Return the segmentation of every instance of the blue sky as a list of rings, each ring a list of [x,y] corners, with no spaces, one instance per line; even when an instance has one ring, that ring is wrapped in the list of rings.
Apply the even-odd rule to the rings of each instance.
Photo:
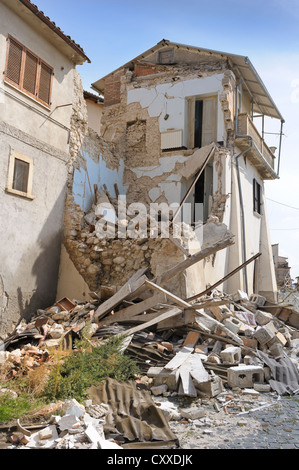
[[[78,67],[85,89],[89,90],[90,84],[151,47],[164,38],[176,42],[248,56],[261,77],[271,95],[286,121],[284,133],[279,180],[266,183],[266,199],[272,243],[279,243],[281,256],[288,256],[292,277],[299,276],[299,148],[298,144],[299,130],[299,0],[225,0],[179,0],[138,0],[112,0],[108,1],[96,0],[35,0],[37,6],[68,35],[81,45],[92,63]],[[267,131],[275,132],[279,130],[279,121],[269,120]],[[279,139],[272,135],[270,145],[277,145]]]

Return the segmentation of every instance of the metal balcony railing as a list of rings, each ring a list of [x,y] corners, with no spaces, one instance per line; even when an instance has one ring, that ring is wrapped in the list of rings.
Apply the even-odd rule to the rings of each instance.
[[[237,133],[241,136],[249,135],[253,140],[257,149],[268,163],[274,170],[275,155],[267,145],[257,129],[254,124],[250,117],[246,113],[242,113],[238,115],[237,128]],[[242,137],[239,138],[242,139]]]

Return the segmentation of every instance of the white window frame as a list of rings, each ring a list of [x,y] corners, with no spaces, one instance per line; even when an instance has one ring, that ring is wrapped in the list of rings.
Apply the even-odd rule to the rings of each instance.
[[[9,158],[8,177],[6,189],[6,192],[19,196],[32,200],[36,197],[32,195],[33,175],[33,159],[14,150],[11,151]],[[20,191],[13,188],[14,173],[15,165],[15,160],[17,159],[23,161],[29,164],[28,181],[27,188],[27,192]]]

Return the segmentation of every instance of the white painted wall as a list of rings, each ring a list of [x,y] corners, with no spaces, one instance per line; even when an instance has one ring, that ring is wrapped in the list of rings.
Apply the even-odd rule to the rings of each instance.
[[[73,102],[73,70],[74,66],[68,58],[61,53],[37,31],[32,29],[24,20],[13,12],[6,6],[0,3],[0,119],[37,138],[63,151],[68,151],[68,134],[71,112],[71,106],[55,108]],[[8,33],[12,36],[44,61],[54,68],[54,72],[51,109],[49,110],[44,106],[12,86],[5,83],[3,73],[5,69]]]
[[[67,175],[69,129],[72,106],[56,108],[56,106],[72,103],[74,90],[74,65],[36,30],[31,28],[28,23],[0,2],[0,215],[2,223],[0,225],[0,274],[7,297],[7,306],[5,310],[0,307],[0,339],[3,333],[11,332],[21,316],[27,319],[39,308],[48,307],[55,299],[61,246]],[[5,67],[7,44],[6,40],[8,33],[54,68],[55,73],[52,92],[52,104],[50,110],[11,86],[4,83],[3,74]],[[30,199],[7,192],[9,160],[12,150],[31,159],[33,166],[32,194],[35,198]]]
[[[184,146],[188,147],[187,141],[188,137],[188,114],[187,97],[200,96],[219,95],[222,90],[222,84],[223,74],[216,74],[209,77],[185,80],[163,84],[150,88],[133,88],[128,90],[127,99],[127,104],[138,102],[142,108],[148,108],[149,115],[152,117],[159,117],[159,124],[160,132],[164,132],[170,129],[183,129],[183,136]],[[218,100],[217,140],[218,141],[225,141],[226,134],[224,125],[223,114],[220,103]],[[163,119],[167,113],[169,116],[167,120]]]
[[[101,131],[101,121],[103,105],[104,104],[96,103],[92,100],[86,99],[87,110],[88,114],[88,126],[100,135]]]

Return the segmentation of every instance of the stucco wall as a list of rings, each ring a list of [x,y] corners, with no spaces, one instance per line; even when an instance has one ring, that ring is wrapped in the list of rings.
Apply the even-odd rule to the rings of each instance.
[[[0,118],[7,123],[17,127],[21,130],[40,139],[44,142],[65,152],[68,150],[69,130],[69,125],[71,113],[71,106],[56,107],[72,103],[73,99],[73,65],[69,59],[63,55],[41,36],[38,31],[34,30],[21,18],[0,2]],[[13,87],[5,83],[3,73],[5,69],[8,33],[12,36],[44,61],[54,68],[51,109],[49,110],[44,106]]]
[[[22,316],[27,319],[38,309],[46,307],[55,301],[56,294],[66,191],[69,169],[70,118],[73,112],[75,70],[74,64],[23,19],[15,14],[0,2],[0,212],[1,216],[0,235],[0,278],[1,283],[0,316],[0,339],[10,334]],[[8,33],[54,68],[51,110],[47,108],[13,87],[4,83],[3,74],[5,67],[7,44],[6,40]],[[12,152],[16,152],[30,159],[32,163],[32,199],[10,193],[6,190],[8,182],[9,159]],[[71,106],[58,107],[67,104]]]
[[[0,272],[7,297],[7,308],[0,312],[0,336],[6,331],[11,331],[21,316],[26,318],[38,308],[49,306],[55,297],[59,262],[66,183],[66,162],[55,154],[55,148],[51,154],[43,151],[35,140],[26,143],[19,139],[21,134],[16,131],[13,136],[0,132],[0,209],[2,222],[0,226],[0,251],[1,267]],[[33,159],[33,184],[32,188],[33,200],[11,194],[5,191],[7,180],[8,161],[11,148],[23,154],[29,156]]]

